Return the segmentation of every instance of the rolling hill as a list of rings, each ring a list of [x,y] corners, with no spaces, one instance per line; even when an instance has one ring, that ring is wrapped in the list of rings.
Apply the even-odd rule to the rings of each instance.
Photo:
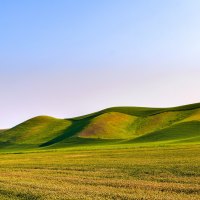
[[[115,107],[106,109],[90,114],[78,117],[67,119],[58,119],[47,116],[39,116],[28,120],[8,130],[0,130],[0,148],[15,148],[20,147],[33,148],[64,147],[72,145],[88,143],[92,144],[101,143],[112,143],[114,141],[131,144],[148,143],[177,143],[200,142],[200,103],[170,108],[156,108],[134,107]]]

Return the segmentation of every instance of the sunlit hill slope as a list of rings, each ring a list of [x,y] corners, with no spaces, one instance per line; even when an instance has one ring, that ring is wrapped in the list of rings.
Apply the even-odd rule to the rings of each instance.
[[[98,112],[83,116],[69,119],[58,119],[47,116],[39,116],[28,120],[10,129],[0,131],[0,144],[1,148],[28,147],[36,147],[40,148],[57,147],[61,146],[66,147],[71,144],[84,143],[90,142],[91,143],[118,141],[124,143],[177,143],[200,142],[200,104],[191,104],[191,105],[169,108],[154,108],[132,107],[115,107],[106,109]]]

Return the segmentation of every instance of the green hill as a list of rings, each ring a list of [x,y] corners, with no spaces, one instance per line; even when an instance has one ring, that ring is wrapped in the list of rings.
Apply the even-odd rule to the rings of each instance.
[[[0,144],[5,146],[5,144],[9,145],[17,145],[15,144],[22,145],[37,145],[44,142],[49,140],[57,136],[58,135],[62,134],[65,129],[70,126],[71,122],[67,120],[59,119],[54,118],[46,116],[40,116],[33,118],[22,123],[12,128],[1,133],[0,134]]]
[[[6,131],[8,129],[0,129],[0,133]]]
[[[4,148],[19,147],[43,148],[61,146],[68,146],[79,143],[88,143],[93,144],[117,141],[122,141],[122,143],[156,143],[162,142],[167,143],[181,142],[185,143],[192,142],[200,142],[200,104],[192,104],[183,106],[168,108],[156,108],[134,107],[115,107],[106,109],[101,111],[86,115],[69,119],[58,119],[46,116],[41,116],[33,118],[18,125],[8,130],[4,130],[0,131],[0,147]]]

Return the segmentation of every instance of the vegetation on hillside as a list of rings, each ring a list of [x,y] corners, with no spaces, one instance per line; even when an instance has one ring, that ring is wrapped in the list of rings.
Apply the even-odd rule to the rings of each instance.
[[[8,130],[0,131],[0,144],[1,148],[39,148],[66,147],[73,145],[90,142],[94,144],[99,143],[109,143],[108,141],[118,140],[124,143],[142,143],[163,142],[167,143],[182,142],[199,142],[200,134],[200,104],[193,104],[189,105],[170,108],[155,108],[133,107],[115,107],[106,109],[98,112],[83,116],[69,119],[58,119],[46,116],[41,116],[33,118],[18,125]]]
[[[165,109],[157,108],[145,108],[125,107],[111,108],[85,116],[71,119],[58,119],[46,116],[39,116],[22,123],[17,126],[7,130],[0,132],[0,199],[5,200],[36,200],[77,199],[126,199],[149,200],[153,199],[168,200],[174,199],[181,200],[198,200],[200,193],[200,157],[199,153],[200,141],[200,104]]]

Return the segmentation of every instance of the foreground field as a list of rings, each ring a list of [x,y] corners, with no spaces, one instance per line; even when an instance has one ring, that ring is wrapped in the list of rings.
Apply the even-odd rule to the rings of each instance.
[[[106,148],[80,149],[76,148],[72,149],[62,149],[42,152],[4,153],[0,153],[0,200],[13,199],[30,200],[43,199],[47,200],[56,199],[160,199],[164,200],[181,199],[191,199],[189,200],[199,199],[200,193],[200,145],[186,145],[159,147],[135,147],[132,145],[124,147]]]
[[[20,200],[87,199],[152,199],[169,200],[178,199],[195,200],[200,199],[200,103],[170,108],[117,107],[107,109],[84,116],[68,119],[57,119],[52,117],[44,116],[35,117],[7,130],[0,130],[0,200],[13,199]]]

